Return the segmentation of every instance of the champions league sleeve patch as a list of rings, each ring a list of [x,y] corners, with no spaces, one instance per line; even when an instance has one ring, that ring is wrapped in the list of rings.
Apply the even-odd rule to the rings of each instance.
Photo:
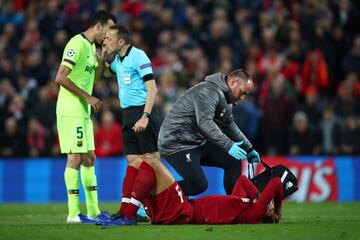
[[[77,53],[72,49],[69,49],[67,52],[67,56],[71,58],[72,57]]]
[[[147,64],[140,65],[140,69],[145,69],[143,68],[151,67],[151,63],[145,63]]]

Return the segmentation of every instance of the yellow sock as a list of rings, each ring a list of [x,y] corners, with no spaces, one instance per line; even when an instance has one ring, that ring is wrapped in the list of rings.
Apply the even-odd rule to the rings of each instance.
[[[88,216],[93,217],[99,214],[100,212],[98,205],[97,184],[97,183],[94,166],[90,167],[81,166],[81,179],[82,183],[85,193],[86,200],[87,214]]]
[[[77,216],[80,212],[79,193],[79,188],[80,184],[79,180],[78,171],[77,169],[69,168],[67,167],[65,170],[64,177],[67,190],[69,217],[73,217]]]

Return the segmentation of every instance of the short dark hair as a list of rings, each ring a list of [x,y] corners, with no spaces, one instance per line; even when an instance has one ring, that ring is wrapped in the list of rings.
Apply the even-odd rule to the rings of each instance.
[[[252,81],[252,79],[249,73],[242,69],[238,69],[233,71],[228,75],[228,78],[238,78],[243,81]]]
[[[115,24],[117,20],[115,16],[109,12],[104,10],[99,10],[94,14],[90,20],[90,27],[94,27],[97,23],[101,23],[102,25],[106,25],[108,21],[108,20],[112,20]]]
[[[115,30],[117,31],[117,35],[116,33],[118,39],[124,39],[125,43],[128,44],[130,43],[130,34],[128,30],[122,25],[114,25],[109,28],[111,30]]]

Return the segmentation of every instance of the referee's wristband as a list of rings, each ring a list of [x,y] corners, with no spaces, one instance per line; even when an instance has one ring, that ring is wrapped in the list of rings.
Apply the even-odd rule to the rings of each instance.
[[[149,118],[150,118],[150,113],[148,112],[143,112],[143,116]]]

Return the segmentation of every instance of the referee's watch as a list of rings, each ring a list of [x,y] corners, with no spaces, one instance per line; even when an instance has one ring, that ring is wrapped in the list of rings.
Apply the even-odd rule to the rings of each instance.
[[[150,113],[148,112],[143,112],[143,117],[150,118]]]

